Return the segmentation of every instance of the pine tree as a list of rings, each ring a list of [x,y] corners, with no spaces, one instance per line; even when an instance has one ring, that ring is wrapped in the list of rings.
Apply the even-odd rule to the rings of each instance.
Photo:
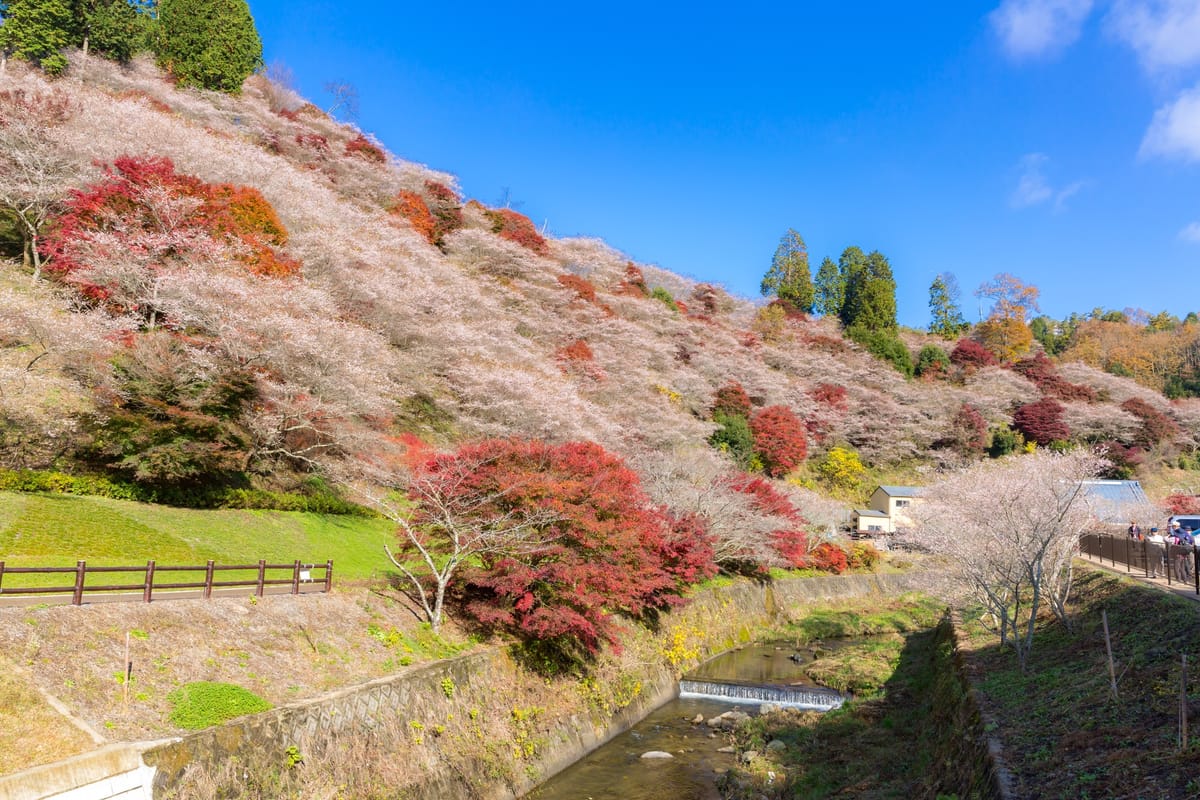
[[[121,63],[128,62],[141,45],[142,31],[138,10],[127,0],[76,0],[73,5],[76,27],[74,43],[82,47],[85,53],[93,51]]]
[[[889,264],[885,256],[876,250],[864,257],[860,248],[850,246],[842,255],[840,266],[845,279],[845,297],[840,315],[845,328],[857,327],[870,331],[893,331],[897,328],[895,295],[896,285]]]
[[[930,287],[929,307],[931,314],[930,333],[946,339],[955,339],[970,326],[964,319],[958,302],[959,292],[955,278],[952,273],[943,273],[936,276]]]
[[[2,6],[3,23],[0,27],[0,53],[29,61],[38,65],[49,75],[58,75],[65,71],[68,63],[61,51],[73,44],[75,21],[70,0],[10,0]]]
[[[159,32],[157,52],[160,65],[169,71],[183,84],[236,94],[240,92],[243,81],[262,63],[262,43],[245,0],[161,0],[158,8]]]
[[[845,289],[844,277],[833,260],[827,257],[822,261],[814,281],[814,310],[821,315],[827,317],[839,316],[844,301]]]
[[[771,266],[761,282],[761,293],[765,296],[773,295],[788,303],[801,312],[809,313],[813,310],[814,290],[809,268],[807,248],[800,234],[793,229],[789,229],[782,238],[772,260]]]

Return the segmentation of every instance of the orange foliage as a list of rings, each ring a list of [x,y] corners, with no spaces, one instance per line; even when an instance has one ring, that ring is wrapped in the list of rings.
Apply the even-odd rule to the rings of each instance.
[[[412,228],[432,244],[436,244],[437,240],[436,232],[437,222],[421,195],[410,190],[400,190],[390,210],[391,214],[401,217],[409,222]]]
[[[524,247],[539,255],[545,256],[549,254],[549,247],[547,241],[540,235],[535,226],[529,218],[511,209],[499,209],[485,210],[485,213],[492,225],[492,231],[501,237]]]
[[[589,303],[596,303],[597,299],[596,294],[596,287],[588,279],[569,273],[557,275],[556,280],[564,287],[575,292],[577,298]]]
[[[347,142],[345,146],[345,153],[350,156],[360,157],[372,162],[381,164],[386,162],[386,156],[382,150],[376,145],[366,138],[366,136],[360,133],[354,138]]]

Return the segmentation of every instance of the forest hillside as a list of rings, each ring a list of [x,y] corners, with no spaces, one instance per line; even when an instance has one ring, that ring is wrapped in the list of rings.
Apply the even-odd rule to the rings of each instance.
[[[413,454],[494,438],[597,443],[635,469],[652,498],[681,514],[697,514],[718,537],[778,529],[779,511],[748,487],[760,474],[789,496],[814,531],[829,531],[878,479],[922,483],[939,469],[1035,446],[1103,445],[1118,475],[1159,472],[1163,489],[1190,493],[1200,434],[1200,399],[1171,400],[1129,378],[1037,353],[1003,362],[969,338],[956,342],[907,329],[898,338],[920,374],[913,378],[843,334],[839,321],[731,296],[721,288],[630,260],[598,239],[554,237],[511,208],[493,208],[461,196],[453,176],[406,161],[260,74],[247,79],[240,96],[180,87],[146,58],[122,65],[74,51],[64,76],[54,79],[13,60],[0,77],[0,239],[0,459],[9,489],[39,480],[27,471],[63,473],[111,493],[202,505],[233,495],[336,494],[325,479],[342,463],[402,463]]]

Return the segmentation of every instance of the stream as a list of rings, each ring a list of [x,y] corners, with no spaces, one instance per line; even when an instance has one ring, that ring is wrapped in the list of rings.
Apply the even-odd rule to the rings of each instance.
[[[719,750],[729,744],[728,735],[692,721],[698,717],[708,720],[732,710],[755,714],[763,703],[824,710],[841,705],[841,695],[818,686],[804,676],[803,667],[813,659],[810,648],[796,649],[789,644],[764,644],[728,651],[704,663],[680,680],[680,696],[526,795],[531,800],[721,800],[716,784],[720,775],[735,765],[735,754]],[[857,640],[822,643],[824,650],[836,649]],[[656,751],[671,754],[672,758],[642,758],[643,754]]]

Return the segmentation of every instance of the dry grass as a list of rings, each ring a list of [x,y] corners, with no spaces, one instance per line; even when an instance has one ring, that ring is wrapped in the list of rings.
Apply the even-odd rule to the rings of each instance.
[[[93,747],[92,739],[55,710],[37,690],[29,678],[6,658],[0,657],[0,731],[5,732],[0,737],[0,774],[6,774],[83,752]]]
[[[0,609],[0,651],[9,653],[35,676],[38,686],[63,701],[78,716],[111,740],[142,740],[182,734],[166,720],[171,708],[166,696],[179,685],[198,680],[231,682],[249,689],[277,705],[400,671],[408,664],[449,656],[466,644],[465,638],[449,632],[444,643],[421,626],[404,604],[359,587],[322,595],[228,598],[209,601],[164,601],[146,605],[138,603],[104,603],[95,605]],[[55,729],[29,714],[16,714],[4,723],[4,741],[41,739],[45,730]],[[133,673],[127,699],[121,676],[128,632]],[[45,746],[26,765],[61,757],[63,749]]]

